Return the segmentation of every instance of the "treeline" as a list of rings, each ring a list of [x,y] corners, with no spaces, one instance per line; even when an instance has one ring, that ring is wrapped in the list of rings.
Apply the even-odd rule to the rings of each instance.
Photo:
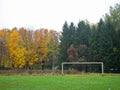
[[[45,29],[31,30],[23,28],[13,28],[12,30],[6,29],[1,29],[0,32],[0,68],[3,69],[57,69],[61,68],[61,63],[64,62],[103,62],[104,64],[104,68],[105,72],[120,72],[120,4],[116,4],[115,7],[111,7],[110,9],[110,13],[109,14],[105,14],[104,18],[99,20],[99,22],[95,24],[91,24],[87,21],[82,20],[78,22],[77,27],[72,21],[69,25],[66,21],[63,26],[63,31],[59,34],[57,31]],[[75,65],[71,66],[80,70],[82,68],[85,70],[90,71],[91,68],[86,68],[82,66],[77,66],[77,68]],[[100,68],[101,67],[97,66],[95,67],[96,71],[100,71]],[[67,70],[70,66],[66,66]]]
[[[11,29],[13,30],[5,29],[0,30],[0,68],[3,69],[38,69],[51,68],[56,64],[57,60],[56,60],[58,52],[59,41],[60,33],[57,32],[53,30],[44,29],[34,30],[30,30],[23,28],[18,29],[16,28]]]
[[[97,23],[92,25],[87,21],[79,21],[79,22],[76,27],[72,21],[69,26],[67,22],[64,23],[63,29],[62,36],[60,39],[61,43],[60,44],[60,51],[59,62],[61,65],[61,62],[77,62],[75,61],[82,62],[100,62],[104,62],[104,67],[106,72],[120,72],[120,4],[116,4],[116,6],[110,8],[110,13],[105,15],[104,18],[105,19],[99,19],[101,20]],[[99,67],[97,68],[99,68],[98,70],[101,68]],[[77,68],[80,69],[80,67]],[[91,68],[86,68],[89,69]]]

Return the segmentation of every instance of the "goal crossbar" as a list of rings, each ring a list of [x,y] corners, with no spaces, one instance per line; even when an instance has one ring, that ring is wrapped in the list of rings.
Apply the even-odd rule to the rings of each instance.
[[[95,65],[96,64],[101,64],[102,72],[103,75],[104,73],[104,71],[103,62],[63,62],[62,65],[62,74],[64,74],[64,65],[67,64],[90,64],[88,65],[93,64]]]

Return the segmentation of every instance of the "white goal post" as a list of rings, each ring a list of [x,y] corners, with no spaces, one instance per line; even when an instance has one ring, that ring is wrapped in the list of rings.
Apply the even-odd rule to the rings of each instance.
[[[101,66],[102,71],[101,71],[103,75],[104,73],[104,69],[103,62],[63,62],[62,65],[62,74],[64,74],[64,65],[67,64],[90,64],[88,65],[92,64],[96,65],[94,64],[100,64]]]

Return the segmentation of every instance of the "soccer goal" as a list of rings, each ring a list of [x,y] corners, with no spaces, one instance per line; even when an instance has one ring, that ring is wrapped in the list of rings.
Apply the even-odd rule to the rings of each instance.
[[[64,65],[69,64],[78,64],[83,65],[81,64],[86,65],[94,65],[98,64],[102,66],[101,67],[102,72],[101,70],[102,74],[104,74],[104,69],[103,62],[63,62],[62,65],[62,74],[64,74]]]

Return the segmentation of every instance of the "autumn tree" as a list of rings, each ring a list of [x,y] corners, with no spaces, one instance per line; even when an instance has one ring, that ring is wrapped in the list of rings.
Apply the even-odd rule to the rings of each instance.
[[[36,30],[34,34],[34,37],[36,45],[36,49],[38,57],[39,63],[38,61],[39,65],[37,66],[40,66],[43,70],[45,67],[47,54],[48,52],[48,41],[49,43],[48,34],[48,30],[47,29],[45,30],[46,29],[42,29],[40,30]]]
[[[16,28],[14,28],[11,32],[9,36],[9,40],[6,42],[8,42],[8,46],[10,54],[10,57],[12,61],[13,67],[17,69],[22,68],[24,68],[26,63],[25,53],[26,51],[24,47],[23,46],[23,42],[21,38],[19,33],[18,32]]]
[[[9,59],[9,54],[7,44],[6,40],[7,42],[8,33],[7,29],[3,29],[1,30],[0,31],[0,67],[3,68],[11,68],[11,61]]]
[[[78,54],[77,50],[79,50],[72,45],[67,49],[68,59],[70,62],[74,62],[78,60]]]
[[[35,43],[33,39],[33,31],[29,30],[27,30],[24,28],[20,28],[19,31],[19,33],[24,43],[24,46],[26,50],[25,56],[26,58],[26,63],[25,68],[32,68],[30,69],[34,68],[35,63],[38,61],[38,56],[35,49]]]

